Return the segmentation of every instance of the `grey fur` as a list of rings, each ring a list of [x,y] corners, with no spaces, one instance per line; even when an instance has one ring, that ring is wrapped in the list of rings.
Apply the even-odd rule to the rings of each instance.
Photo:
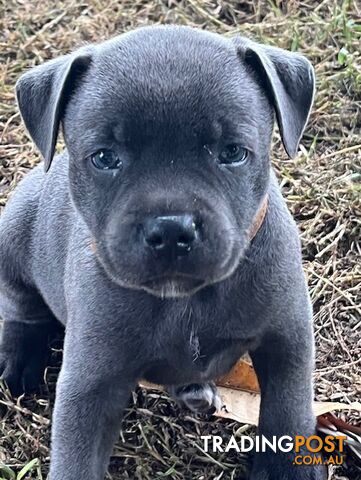
[[[314,93],[313,67],[302,56],[257,44],[243,38],[229,40],[218,35],[184,27],[151,27],[133,31],[101,44],[84,47],[74,53],[30,70],[18,80],[17,93],[20,110],[29,133],[45,158],[45,165],[34,168],[16,189],[0,220],[0,313],[5,321],[0,357],[0,368],[14,392],[35,384],[42,372],[47,334],[57,320],[66,326],[63,366],[58,380],[52,432],[51,480],[102,480],[130,391],[142,377],[169,386],[169,390],[192,383],[206,384],[227,371],[245,351],[250,351],[263,389],[259,432],[268,435],[311,435],[315,430],[312,402],[313,343],[310,301],[302,269],[298,231],[282,197],[268,158],[275,111],[287,153],[294,155],[308,117]],[[190,254],[170,261],[154,256],[144,244],[140,227],[148,217],[186,212],[199,220],[200,233]],[[290,454],[261,454],[255,457],[251,480],[319,480],[325,477],[322,467],[293,466]],[[246,163],[239,166],[221,166],[216,159],[224,144],[242,142],[251,152]],[[122,160],[122,170],[97,172],[86,157],[101,148],[112,148]],[[251,243],[246,234],[265,194],[269,194],[269,206],[264,223]],[[62,124],[67,150],[52,160],[59,126]]]

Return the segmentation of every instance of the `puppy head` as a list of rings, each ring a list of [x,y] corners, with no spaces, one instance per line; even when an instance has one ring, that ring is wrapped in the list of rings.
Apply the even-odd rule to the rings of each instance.
[[[74,53],[30,70],[17,82],[17,96],[21,114],[30,134],[44,157],[46,171],[52,162],[59,126],[62,125],[69,156],[70,189],[74,203],[94,238],[98,257],[109,275],[122,286],[145,290],[155,295],[173,297],[189,295],[203,287],[226,278],[234,272],[248,244],[247,232],[267,190],[269,174],[269,151],[275,115],[286,151],[291,156],[295,155],[312,104],[314,89],[313,69],[304,57],[275,48],[261,46],[244,38],[226,39],[218,35],[185,27],[148,27],[131,32],[99,45],[85,47]]]

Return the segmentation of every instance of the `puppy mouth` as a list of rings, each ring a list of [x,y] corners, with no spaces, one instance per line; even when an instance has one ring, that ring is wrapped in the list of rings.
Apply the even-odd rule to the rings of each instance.
[[[190,276],[180,275],[173,275],[169,276],[154,277],[141,284],[141,288],[151,294],[161,298],[180,298],[190,296],[203,287],[208,283],[203,279],[195,278]]]

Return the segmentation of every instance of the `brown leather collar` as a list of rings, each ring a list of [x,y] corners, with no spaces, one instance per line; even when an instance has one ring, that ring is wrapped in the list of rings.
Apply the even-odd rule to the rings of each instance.
[[[268,206],[268,194],[266,194],[258,210],[248,231],[249,241],[253,240],[262,225],[266,215]]]

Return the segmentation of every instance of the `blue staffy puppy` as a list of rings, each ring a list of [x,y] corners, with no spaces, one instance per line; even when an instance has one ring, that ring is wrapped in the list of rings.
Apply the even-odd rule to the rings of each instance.
[[[301,265],[300,243],[297,228],[286,207],[270,164],[269,152],[275,116],[286,151],[294,157],[311,108],[314,92],[314,72],[309,62],[300,55],[260,45],[241,37],[231,39],[185,27],[149,27],[130,32],[98,45],[90,45],[26,72],[15,87],[23,121],[45,161],[22,180],[0,220],[0,312],[4,321],[0,360],[1,374],[15,394],[34,387],[43,374],[48,332],[57,320],[66,326],[63,366],[58,380],[52,430],[51,480],[103,480],[112,449],[118,434],[122,412],[137,381],[143,378],[166,385],[179,401],[194,410],[206,410],[220,404],[212,381],[229,370],[246,350],[251,354],[262,388],[260,435],[314,435],[316,422],[312,411],[313,343],[310,302]],[[262,453],[255,457],[251,480],[319,480],[324,477],[322,467],[292,465],[293,454]],[[53,159],[60,124],[66,141],[66,151]]]

